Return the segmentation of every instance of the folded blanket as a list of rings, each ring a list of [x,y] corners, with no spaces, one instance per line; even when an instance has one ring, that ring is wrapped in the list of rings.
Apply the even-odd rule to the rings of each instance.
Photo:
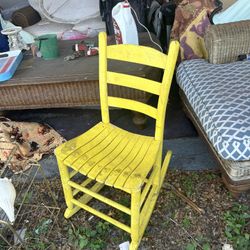
[[[7,163],[8,167],[15,173],[21,172],[30,168],[32,164],[36,163],[37,161],[41,159],[44,154],[52,153],[54,148],[64,142],[64,138],[60,135],[52,128],[47,125],[31,122],[17,122],[11,121],[5,118],[1,118],[0,121],[0,171],[3,166]]]

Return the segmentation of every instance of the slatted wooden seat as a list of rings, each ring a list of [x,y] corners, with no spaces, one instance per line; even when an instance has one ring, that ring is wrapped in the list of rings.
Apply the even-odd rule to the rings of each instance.
[[[171,42],[168,56],[152,48],[133,45],[115,45],[107,46],[107,38],[105,33],[99,33],[99,74],[102,121],[83,134],[59,146],[55,151],[58,162],[67,208],[64,217],[69,218],[82,208],[130,233],[132,241],[130,245],[131,250],[137,249],[151,215],[168,167],[172,152],[168,150],[162,165],[162,150],[165,114],[167,101],[179,48],[178,42]],[[109,106],[129,109],[146,114],[156,120],[155,136],[145,136],[132,133],[117,127],[110,123],[108,110]],[[164,70],[162,83],[136,76],[108,71],[107,59],[123,61],[157,67]],[[112,96],[108,96],[107,84],[113,84],[145,91],[159,96],[157,108],[132,100]],[[130,226],[125,224],[88,205],[88,203],[93,197],[131,216]],[[98,193],[104,185],[119,189],[131,195],[131,207],[129,208]],[[80,175],[84,177],[82,182],[73,178]],[[80,198],[79,192],[84,193]]]
[[[135,189],[139,189],[143,183],[150,169],[153,164],[160,147],[160,142],[155,140],[154,137],[144,136],[131,133],[110,124],[99,123],[86,133],[74,139],[68,143],[69,151],[65,151],[65,146],[61,145],[61,152],[59,156],[64,163],[76,171],[90,178],[106,185],[124,190],[125,189],[129,191]],[[60,146],[57,150],[57,153],[60,149]]]

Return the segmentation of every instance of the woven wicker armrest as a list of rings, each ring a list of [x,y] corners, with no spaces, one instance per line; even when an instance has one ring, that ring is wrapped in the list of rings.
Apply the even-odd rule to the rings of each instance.
[[[205,35],[205,42],[206,48],[208,52],[208,59],[210,63],[218,64],[231,62],[236,61],[239,55],[244,54],[250,53],[250,20],[246,21],[243,21],[231,23],[214,25],[210,26]]]

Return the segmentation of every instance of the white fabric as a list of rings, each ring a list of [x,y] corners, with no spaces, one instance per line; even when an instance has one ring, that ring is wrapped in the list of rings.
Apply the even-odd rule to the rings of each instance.
[[[76,24],[82,21],[100,16],[99,9],[99,0],[70,0],[29,0],[30,5],[36,10],[38,11],[42,18],[46,17],[48,19],[54,22]]]
[[[216,24],[220,24],[234,22],[246,20],[250,20],[250,0],[239,0],[236,2],[227,9],[224,11],[217,14],[213,17],[213,23]]]
[[[86,34],[88,31],[88,29],[93,29],[97,31],[104,31],[105,29],[105,24],[102,20],[100,16],[99,17],[93,18],[92,18],[88,20],[83,21],[75,25],[74,24],[73,30],[76,30]]]
[[[30,6],[34,9],[40,14],[41,18],[42,19],[46,19],[46,18],[42,12],[41,8],[39,6],[39,2],[42,0],[28,0]]]
[[[46,34],[56,34],[58,39],[60,39],[64,31],[65,32],[67,30],[71,30],[73,25],[71,24],[67,24],[55,23],[47,20],[42,20],[36,24],[33,25],[25,28],[25,30],[35,36],[38,36]]]

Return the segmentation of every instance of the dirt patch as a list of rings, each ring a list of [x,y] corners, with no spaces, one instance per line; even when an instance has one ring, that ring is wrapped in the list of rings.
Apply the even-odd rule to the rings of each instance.
[[[185,249],[189,250],[201,249],[205,250],[214,249],[220,249],[225,242],[234,245],[234,249],[247,250],[249,246],[247,240],[250,230],[250,205],[249,201],[250,194],[245,194],[239,199],[233,198],[223,185],[219,173],[209,172],[191,172],[169,171],[155,207],[155,209],[140,245],[140,250],[144,250],[157,249],[176,250]],[[45,241],[43,238],[43,244],[39,244],[39,239],[28,248],[31,249],[106,249],[110,250],[119,248],[118,245],[123,242],[129,240],[129,235],[121,230],[99,219],[84,211],[80,211],[69,220],[64,219],[63,213],[66,208],[60,181],[58,178],[51,181],[52,188],[61,209],[61,213],[58,218],[58,225],[55,225],[53,230]],[[105,206],[99,205],[93,200],[92,205],[98,206],[101,211],[110,215],[113,215],[126,222],[130,221],[128,216],[109,209]],[[173,189],[173,186],[187,197],[189,197],[205,213],[199,213],[179,197]],[[129,197],[121,198],[120,193],[115,194],[106,189],[104,192],[114,199],[126,205],[129,203]],[[239,230],[234,231],[238,226]]]

